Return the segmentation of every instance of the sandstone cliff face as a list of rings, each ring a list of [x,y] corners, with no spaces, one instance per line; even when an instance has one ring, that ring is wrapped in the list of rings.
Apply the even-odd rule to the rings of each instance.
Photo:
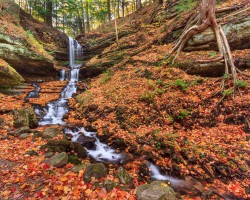
[[[7,0],[2,0],[2,9],[0,13],[0,58],[4,60],[20,74],[24,77],[30,79],[36,78],[43,79],[55,79],[58,73],[54,64],[56,59],[60,59],[60,56],[67,59],[67,37],[65,34],[61,33],[54,28],[46,25],[34,19],[23,11],[15,4]]]

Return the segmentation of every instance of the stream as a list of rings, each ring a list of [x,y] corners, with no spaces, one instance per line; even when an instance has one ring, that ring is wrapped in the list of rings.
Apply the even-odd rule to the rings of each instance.
[[[68,84],[62,90],[60,98],[56,100],[49,102],[45,108],[40,106],[34,106],[36,114],[40,117],[39,124],[40,126],[57,124],[62,125],[66,125],[66,122],[64,120],[64,115],[68,113],[69,109],[68,103],[68,99],[72,97],[72,95],[76,93],[77,89],[77,82],[79,78],[79,71],[82,64],[76,64],[76,60],[79,59],[82,54],[82,49],[80,45],[77,41],[70,37],[69,38],[69,55],[70,67],[69,74],[66,74],[65,70],[60,71],[60,81],[68,80]],[[106,144],[101,142],[97,136],[97,132],[90,132],[86,131],[83,127],[75,127],[71,129],[69,128],[64,128],[64,133],[72,136],[72,141],[78,141],[80,137],[84,137],[90,139],[92,139],[93,143],[92,147],[83,145],[87,152],[89,157],[94,160],[98,162],[123,164],[127,158],[127,155],[116,150],[110,147]],[[148,161],[147,165],[150,171],[151,179],[154,180],[167,180],[171,182],[175,189],[181,187],[187,188],[187,183],[183,180],[161,173],[159,167]],[[29,93],[26,98],[37,98],[39,95],[40,88],[37,84],[33,84],[34,90]]]

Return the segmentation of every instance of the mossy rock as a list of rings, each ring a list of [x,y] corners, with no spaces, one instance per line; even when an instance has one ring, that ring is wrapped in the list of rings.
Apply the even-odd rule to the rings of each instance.
[[[17,128],[23,127],[36,128],[38,127],[38,121],[36,115],[36,114],[32,108],[25,108],[18,110],[14,110],[14,127]]]
[[[52,127],[49,127],[45,128],[45,129],[43,133],[43,137],[47,139],[53,138],[54,137],[58,135],[59,133],[60,135],[60,130],[57,128]]]
[[[49,164],[55,167],[59,167],[57,168],[65,166],[68,162],[68,155],[64,152],[57,154],[52,157],[45,160],[44,162]]]
[[[67,152],[69,149],[70,143],[67,139],[64,139],[60,140],[49,140],[47,144],[44,146],[46,147],[48,152]]]
[[[176,200],[176,194],[174,190],[166,183],[163,181],[153,181],[153,182],[149,184],[141,185],[137,188],[136,192],[136,196],[138,200]]]
[[[122,184],[130,185],[131,187],[135,184],[133,184],[133,179],[132,177],[124,168],[120,167],[117,171],[116,175],[119,180]]]
[[[76,142],[70,142],[70,147],[69,145],[70,150],[72,150],[76,153],[79,158],[83,158],[82,159],[87,157],[87,151],[85,149],[80,143]]]
[[[77,165],[81,164],[81,160],[75,155],[69,155],[68,158],[68,162],[72,164]]]
[[[22,76],[13,68],[6,62],[4,60],[0,59],[0,87],[4,87],[5,88],[11,86],[19,85],[24,82],[24,80]]]
[[[91,164],[87,166],[84,174],[84,181],[87,182],[91,182],[91,178],[93,177],[97,179],[99,179],[105,177],[107,174],[107,169],[104,164],[100,163],[93,163],[95,164]]]

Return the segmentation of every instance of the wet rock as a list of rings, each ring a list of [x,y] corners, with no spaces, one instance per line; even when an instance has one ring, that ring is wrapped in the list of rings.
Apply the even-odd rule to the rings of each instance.
[[[107,168],[103,165],[105,164],[99,163],[93,163],[95,164],[91,164],[87,166],[84,174],[84,181],[89,182],[90,182],[92,177],[97,178],[95,179],[99,179],[106,176],[107,174]]]
[[[68,162],[72,164],[77,165],[81,164],[81,162],[77,156],[73,155],[69,155],[68,158]]]
[[[88,132],[96,132],[97,130],[93,127],[91,125],[87,125],[83,128]]]
[[[49,140],[46,146],[48,152],[67,152],[69,149],[70,142],[66,139],[62,139],[64,140]]]
[[[29,137],[30,135],[30,133],[23,133],[20,135],[20,139],[25,139]]]
[[[37,156],[39,154],[37,152],[33,150],[30,150],[26,152],[24,153],[31,156]]]
[[[57,136],[60,132],[60,130],[58,128],[48,127],[46,128],[45,129],[43,133],[43,137],[47,139],[53,138],[53,137]]]
[[[150,176],[150,172],[148,166],[144,163],[142,164],[140,164],[139,167],[138,176],[139,174],[139,180],[142,180]]]
[[[74,151],[77,155],[79,158],[86,158],[87,156],[87,152],[81,144],[77,142],[70,142],[70,149]]]
[[[117,149],[124,150],[127,148],[127,144],[126,144],[124,139],[123,138],[119,138],[117,139],[116,139],[112,142],[112,146]]]
[[[49,164],[55,167],[59,167],[57,168],[65,166],[68,162],[68,155],[64,152],[60,153],[59,153],[50,158],[46,159],[44,162]]]
[[[122,184],[126,184],[131,186],[132,187],[134,186],[132,177],[131,176],[124,168],[120,167],[117,171],[116,175],[119,180]]]
[[[89,149],[94,149],[95,147],[95,143],[96,139],[92,137],[89,137],[84,135],[80,135],[77,139],[76,141],[80,143],[85,147]]]
[[[25,108],[18,110],[14,110],[14,127],[17,128],[23,127],[36,128],[38,127],[38,121],[36,115],[36,114],[32,108]]]
[[[136,195],[138,200],[176,200],[176,194],[174,190],[166,183],[163,181],[153,181],[152,183],[139,186],[136,191]]]

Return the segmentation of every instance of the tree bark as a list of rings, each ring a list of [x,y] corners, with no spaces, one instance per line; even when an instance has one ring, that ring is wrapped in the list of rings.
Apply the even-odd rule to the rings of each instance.
[[[109,23],[111,20],[111,11],[110,4],[110,0],[107,0],[107,4],[108,18]]]
[[[52,15],[53,5],[52,0],[46,0],[46,9],[45,20],[47,25],[52,26]]]
[[[86,28],[88,33],[90,30],[90,23],[89,10],[89,4],[88,0],[86,0]]]

